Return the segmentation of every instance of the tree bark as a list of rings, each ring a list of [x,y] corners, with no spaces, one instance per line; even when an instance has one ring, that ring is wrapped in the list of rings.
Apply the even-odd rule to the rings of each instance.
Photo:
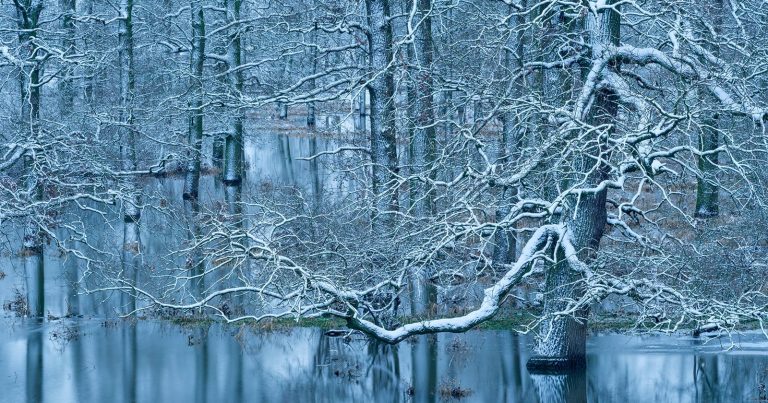
[[[310,73],[313,77],[317,72],[317,67],[318,59],[317,48],[319,45],[317,42],[317,38],[318,24],[315,22],[312,32],[310,43],[312,43],[311,50],[308,55],[310,68]],[[307,105],[307,126],[310,130],[314,130],[316,127],[316,110],[314,101],[310,101]],[[308,81],[308,91],[311,92],[315,90],[316,86],[316,81],[314,78]]]
[[[434,57],[434,47],[432,31],[432,20],[431,16],[432,0],[417,0],[419,15],[423,20],[417,31],[414,43],[417,74],[416,97],[416,125],[414,135],[415,168],[427,172],[427,177],[432,180],[436,179],[433,167],[436,156],[436,138],[434,104],[434,86],[432,73]],[[417,216],[428,216],[435,213],[434,192],[429,183],[421,185],[420,202],[417,206]]]
[[[518,144],[520,140],[520,123],[513,112],[505,111],[501,113],[502,130],[500,138],[498,163],[507,166],[513,161],[517,153]],[[508,230],[498,229],[495,235],[494,244],[493,262],[496,267],[500,267],[516,260],[517,236],[513,229]],[[504,54],[505,74],[511,74],[517,70],[521,70],[523,66],[525,43],[522,31],[517,34],[514,54],[508,49]],[[496,211],[496,222],[502,221],[510,211],[510,206],[516,202],[517,196],[517,188],[505,186],[501,192],[500,200],[502,207]],[[522,76],[520,76],[515,83],[512,83],[512,94],[517,95],[522,93],[523,87]],[[525,22],[525,15],[518,15],[514,23],[522,26]],[[510,14],[513,9],[510,5]],[[509,25],[513,24],[510,18]],[[521,5],[525,8],[525,2]]]
[[[700,174],[697,180],[697,193],[695,209],[695,216],[701,218],[707,218],[719,216],[719,187],[716,181],[716,176],[718,169],[718,153],[712,151],[719,147],[719,129],[718,124],[719,116],[715,113],[705,119],[699,138],[699,150],[703,153],[709,153],[698,157],[698,167]],[[722,20],[723,4],[722,0],[713,0],[711,5],[707,8],[714,17],[714,28],[717,35],[722,31]],[[713,41],[708,43],[710,49],[715,56],[719,56],[719,46]],[[717,36],[714,40],[718,40]]]
[[[135,171],[137,167],[136,152],[136,134],[132,109],[135,90],[134,44],[132,17],[133,0],[121,0],[119,10],[119,19],[118,36],[119,46],[118,55],[120,70],[120,124],[122,169],[127,172]],[[134,175],[129,175],[125,188],[126,197],[123,208],[124,220],[123,259],[123,273],[127,280],[135,284],[137,280],[138,256],[140,252],[140,239],[139,226],[141,214],[141,196]],[[136,301],[134,296],[130,294],[123,294],[123,307],[128,312],[133,312],[136,307]]]
[[[385,223],[387,214],[398,210],[397,193],[394,189],[391,194],[387,194],[387,188],[391,185],[398,168],[398,161],[396,144],[394,92],[395,92],[393,70],[391,66],[393,37],[390,16],[390,6],[388,0],[366,0],[366,5],[368,21],[368,38],[370,71],[375,77],[368,85],[369,94],[371,99],[371,152],[372,174],[372,192],[375,199],[374,227],[380,227]]]
[[[64,37],[62,43],[64,57],[71,55],[75,50],[75,27],[73,18],[76,12],[76,0],[59,0],[59,6],[63,14],[61,22],[61,26],[64,33]],[[59,109],[62,116],[67,116],[71,114],[74,106],[74,89],[72,77],[74,69],[65,59],[58,84],[59,98],[60,104]]]
[[[243,175],[243,113],[241,108],[236,108],[230,121],[230,128],[225,141],[225,148],[224,153],[225,165],[223,179],[224,184],[228,187],[235,187],[239,193]],[[229,68],[228,76],[230,85],[231,96],[237,100],[242,96],[243,82],[241,66],[242,60],[240,26],[235,22],[240,20],[241,0],[227,0],[227,19],[232,25],[229,32],[229,43],[227,52]],[[228,189],[227,193],[234,193]]]
[[[587,309],[583,309],[572,316],[559,317],[551,315],[567,308],[569,301],[580,297],[584,293],[581,274],[574,270],[566,263],[563,252],[560,248],[556,252],[556,263],[550,267],[547,274],[544,314],[551,316],[541,327],[537,338],[536,355],[529,360],[527,365],[530,371],[554,371],[584,368],[586,364]],[[583,193],[575,200],[569,200],[569,210],[563,216],[570,232],[579,260],[588,264],[596,255],[607,219],[606,201],[607,188],[594,193]],[[594,61],[600,57],[607,46],[620,44],[620,14],[614,10],[604,10],[595,15],[589,11],[586,18],[586,30]],[[618,105],[615,95],[606,90],[599,90],[593,95],[595,100],[589,114],[590,123],[596,126],[609,124],[612,128],[617,115]],[[607,178],[609,167],[603,163],[597,169],[591,170],[596,156],[604,153],[603,144],[588,146],[575,167],[577,171],[586,174],[585,186],[595,186]]]
[[[186,200],[194,200],[198,199],[202,153],[202,146],[204,130],[203,123],[203,73],[206,41],[204,9],[200,0],[192,0],[191,5],[192,33],[192,42],[193,48],[190,57],[191,76],[190,85],[191,99],[189,103],[190,115],[188,163],[185,178],[184,188],[182,197]]]
[[[38,49],[35,43],[37,35],[38,23],[43,7],[43,2],[29,0],[16,3],[17,23],[19,30],[18,38],[21,49],[20,53],[26,56],[29,66],[20,69],[19,76],[21,103],[21,119],[25,130],[29,131],[30,142],[34,142],[40,135],[40,113],[41,103],[40,82],[42,65],[38,58]],[[26,220],[21,254],[24,259],[25,276],[27,292],[27,311],[30,316],[41,318],[45,311],[45,294],[44,281],[45,275],[43,235],[38,222],[40,218],[36,212],[32,211]],[[29,153],[24,156],[24,173],[23,186],[32,202],[41,201],[43,197],[43,187],[42,180],[36,171],[35,156]]]

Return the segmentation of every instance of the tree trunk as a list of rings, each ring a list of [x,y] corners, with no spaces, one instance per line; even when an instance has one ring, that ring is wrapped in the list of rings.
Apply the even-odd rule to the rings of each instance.
[[[418,17],[422,20],[415,33],[412,62],[416,71],[414,75],[415,81],[413,90],[409,95],[414,97],[414,107],[408,109],[413,115],[413,137],[411,147],[411,169],[417,174],[425,172],[428,179],[434,180],[436,176],[434,168],[436,149],[436,138],[434,104],[434,89],[432,72],[434,57],[434,48],[431,19],[431,0],[417,0]],[[423,268],[411,275],[411,314],[415,316],[434,313],[437,305],[437,289],[431,280],[432,272]],[[417,218],[426,218],[435,214],[435,193],[431,184],[420,181],[413,181],[411,195],[414,213]]]
[[[552,374],[548,375],[534,374],[531,377],[539,402],[556,403],[587,403],[587,389],[586,374],[582,372],[576,372],[569,374]]]
[[[312,181],[312,185],[314,202],[314,207],[316,210],[319,209],[321,200],[321,186],[320,177],[319,166],[317,158],[313,158],[310,162],[310,173]],[[314,134],[309,140],[309,151],[310,155],[317,155],[318,151],[317,142],[317,138]]]
[[[193,49],[190,56],[191,77],[190,81],[191,99],[189,103],[190,115],[188,163],[185,178],[183,194],[183,200],[194,200],[198,199],[202,153],[202,146],[204,130],[203,123],[203,73],[206,41],[205,36],[205,21],[204,12],[201,1],[193,0],[191,4],[192,32],[192,41]]]
[[[225,140],[224,159],[224,169],[223,182],[228,187],[235,187],[239,193],[243,174],[243,113],[241,108],[236,108],[231,119],[229,132]],[[232,24],[229,34],[228,55],[229,72],[228,76],[230,85],[231,96],[237,100],[241,98],[243,87],[243,81],[241,68],[242,60],[240,26],[235,21],[240,21],[241,0],[227,0],[227,18]],[[227,193],[234,193],[228,189]]]
[[[587,309],[583,309],[574,316],[552,317],[541,326],[537,340],[536,355],[529,360],[527,365],[530,371],[554,371],[584,368],[586,364]],[[574,200],[569,200],[570,211],[565,213],[565,222],[571,234],[573,245],[578,252],[578,259],[587,264],[595,258],[607,219],[606,200],[607,188],[595,193],[584,193]],[[549,268],[547,275],[544,314],[551,315],[566,308],[570,300],[577,299],[583,294],[583,284],[581,274],[572,269],[566,262],[562,250],[556,250],[556,263]],[[592,13],[587,13],[586,28],[594,59],[599,58],[607,45],[618,45],[620,37],[620,14],[613,10],[603,10],[596,16]],[[618,106],[616,97],[607,90],[600,90],[594,95],[595,100],[589,115],[591,122],[594,126],[612,124],[616,118]],[[577,172],[587,174],[586,186],[594,186],[606,179],[609,167],[604,164],[590,172],[590,167],[594,166],[594,156],[602,152],[602,145],[592,145],[576,164]]]
[[[502,128],[499,149],[498,163],[507,166],[515,159],[520,138],[520,123],[513,112],[506,111],[501,114]],[[513,229],[507,230],[498,229],[495,235],[493,259],[494,266],[499,267],[510,263],[516,260],[517,236]],[[525,45],[522,30],[516,36],[515,54],[508,50],[504,54],[505,73],[510,74],[517,69],[522,69],[522,63],[524,59],[524,51]],[[500,201],[503,205],[496,212],[496,221],[498,222],[504,219],[517,199],[517,188],[505,186],[501,192]],[[523,92],[523,78],[519,77],[512,85],[512,94],[517,95]],[[525,22],[525,15],[518,15],[515,23],[521,27]],[[514,13],[511,5],[509,13]],[[511,18],[508,24],[512,24]]]
[[[86,106],[92,106],[93,104],[94,92],[93,94],[94,86],[94,78],[95,72],[92,67],[85,67],[85,80],[83,84],[83,96]],[[81,0],[83,5],[83,10],[86,15],[93,15],[93,0]],[[91,46],[87,39],[83,39],[84,50],[90,48]],[[87,34],[87,29],[80,33],[84,38]]]
[[[137,167],[136,152],[136,136],[132,108],[135,85],[134,51],[132,16],[133,0],[121,0],[119,9],[120,15],[118,28],[120,79],[120,124],[122,169],[127,172],[135,171]],[[127,195],[124,206],[123,273],[127,280],[135,284],[137,280],[138,256],[140,252],[140,245],[139,226],[141,214],[140,208],[141,200],[140,193],[134,176],[129,174],[125,189]],[[124,294],[123,307],[128,312],[134,311],[136,307],[135,297],[130,294]]]
[[[434,55],[434,48],[431,19],[431,0],[418,0],[418,8],[422,22],[416,33],[415,43],[415,56],[417,67],[416,108],[416,125],[414,135],[415,168],[424,171],[428,171],[428,179],[435,180],[435,174],[433,167],[436,156],[436,138],[434,104],[434,87],[432,74]],[[435,213],[435,206],[434,201],[435,195],[431,185],[422,183],[421,188],[422,201],[417,207],[417,216],[428,216]]]
[[[71,253],[66,257],[66,261],[64,267],[66,278],[65,280],[67,284],[66,309],[65,314],[68,316],[74,316],[80,314],[80,296],[78,295],[79,283],[79,269],[78,258]],[[67,239],[65,241],[65,248],[71,250],[77,247],[74,241]],[[65,231],[62,232],[63,237],[66,237]]]
[[[21,104],[21,119],[33,142],[40,134],[40,110],[41,98],[40,89],[41,65],[36,59],[38,55],[38,50],[35,44],[39,18],[43,8],[43,2],[28,1],[16,3],[17,19],[17,24],[20,31],[18,38],[21,49],[20,54],[25,55],[31,66],[20,69],[19,77]],[[26,220],[21,254],[24,262],[27,297],[27,311],[30,316],[39,318],[43,317],[45,310],[44,267],[44,255],[43,234],[39,227],[39,214],[32,211]],[[35,169],[35,156],[28,153],[24,158],[24,172],[23,187],[28,194],[32,202],[41,201],[43,197],[43,185],[39,176]]]
[[[701,218],[715,217],[719,215],[719,187],[716,181],[718,158],[718,153],[712,151],[719,147],[719,129],[718,124],[719,118],[716,112],[704,120],[699,139],[699,150],[703,153],[712,153],[698,157],[698,167],[700,174],[697,180],[697,193],[695,211],[695,216]],[[714,18],[713,27],[718,35],[722,30],[722,20],[723,4],[722,0],[713,0],[711,6],[707,7]],[[709,48],[715,56],[719,56],[720,51],[718,45],[708,41]]]
[[[62,42],[63,51],[65,58],[75,52],[75,27],[73,17],[76,11],[76,4],[75,0],[59,0],[59,6],[63,16],[61,22],[61,26],[65,36]],[[64,67],[61,72],[58,86],[60,106],[59,109],[62,116],[67,116],[72,113],[74,102],[74,89],[72,77],[74,69],[67,61],[64,61]]]
[[[366,99],[366,95],[367,89],[363,88],[357,98],[356,103],[356,109],[357,113],[355,117],[355,131],[362,133],[366,132],[366,122],[367,114]]]
[[[310,73],[313,77],[317,72],[317,63],[318,59],[317,50],[317,36],[318,24],[315,22],[310,42],[316,45],[311,47],[311,51],[308,56],[311,69]],[[316,127],[316,112],[315,103],[312,101],[307,104],[307,126],[310,130],[314,130]],[[308,80],[308,91],[310,92],[314,91],[316,87],[316,83],[315,79]]]
[[[376,76],[368,86],[371,102],[371,152],[372,174],[372,192],[375,199],[374,226],[381,226],[386,220],[387,213],[398,210],[397,193],[394,189],[391,195],[386,194],[388,187],[392,185],[393,175],[397,173],[398,161],[396,144],[394,95],[395,91],[393,70],[390,65],[392,58],[392,28],[390,20],[390,9],[388,0],[366,0],[369,32],[368,34],[370,73]]]

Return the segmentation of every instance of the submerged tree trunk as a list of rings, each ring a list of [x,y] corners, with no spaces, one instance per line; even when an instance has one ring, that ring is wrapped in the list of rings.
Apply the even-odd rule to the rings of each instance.
[[[190,56],[191,77],[190,84],[191,99],[189,103],[190,115],[188,149],[188,163],[185,178],[183,194],[183,200],[194,200],[198,199],[201,165],[203,136],[204,132],[203,121],[203,72],[205,57],[205,21],[204,12],[201,1],[193,0],[191,4],[192,32],[192,41],[193,49]]]
[[[204,296],[205,288],[205,262],[198,247],[191,248],[187,261],[189,268],[189,275],[190,279],[189,286],[189,292],[193,301],[198,301]],[[200,211],[200,205],[196,199],[184,200],[184,211],[189,229],[187,237],[191,245],[195,245],[201,234],[201,228],[199,219]]]
[[[375,199],[374,226],[381,226],[386,220],[387,214],[398,210],[397,193],[394,189],[391,195],[387,193],[387,188],[392,185],[393,175],[397,173],[398,163],[396,143],[394,94],[395,88],[393,70],[390,65],[392,61],[392,27],[390,19],[390,8],[388,0],[366,0],[368,23],[369,60],[371,72],[375,77],[368,87],[371,103],[371,152],[372,174],[372,192]]]
[[[65,316],[74,316],[80,314],[80,297],[78,293],[79,285],[79,268],[78,259],[74,254],[70,253],[66,256],[66,261],[64,266],[66,286],[67,290]],[[64,243],[66,249],[71,250],[76,249],[76,243],[68,238]]]
[[[563,249],[555,250],[556,261],[549,269],[547,275],[544,314],[550,316],[540,329],[535,350],[537,354],[529,360],[527,365],[530,371],[556,371],[583,368],[586,364],[587,309],[582,309],[573,316],[551,316],[567,308],[570,301],[583,295],[583,277],[566,263]],[[580,261],[589,264],[596,255],[607,219],[606,201],[607,187],[600,191],[583,193],[569,201],[569,210],[563,216]],[[620,15],[616,10],[604,10],[595,15],[590,12],[586,18],[586,29],[594,60],[600,57],[606,46],[619,44]],[[594,102],[589,113],[589,122],[596,126],[607,125],[614,127],[618,106],[616,96],[608,90],[600,89],[593,94]],[[595,186],[607,178],[609,168],[604,162],[593,170],[595,156],[603,154],[603,144],[587,144],[581,159],[575,162],[576,171],[586,175],[585,186]]]

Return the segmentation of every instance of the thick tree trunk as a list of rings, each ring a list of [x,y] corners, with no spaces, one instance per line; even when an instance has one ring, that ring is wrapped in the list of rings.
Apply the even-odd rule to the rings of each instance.
[[[369,31],[368,37],[369,47],[369,60],[371,73],[376,75],[368,87],[371,101],[371,151],[372,173],[372,190],[375,200],[374,227],[380,226],[386,222],[387,213],[398,210],[397,193],[394,189],[391,195],[387,193],[387,188],[392,185],[393,175],[397,172],[398,162],[396,143],[394,94],[395,90],[393,70],[390,64],[392,60],[392,28],[390,18],[389,0],[366,0]]]
[[[588,311],[584,309],[572,316],[552,317],[541,326],[537,341],[536,351],[537,355],[531,358],[527,365],[530,371],[554,371],[584,368],[586,364],[586,340]],[[566,223],[571,235],[571,240],[582,262],[589,263],[595,258],[607,219],[606,201],[607,189],[594,193],[584,193],[574,200],[570,200],[569,210],[564,214]],[[566,262],[562,250],[556,250],[556,263],[549,268],[547,275],[544,314],[551,315],[565,309],[571,300],[579,298],[583,293],[583,284],[581,274],[572,269]],[[590,12],[586,20],[586,29],[594,58],[600,57],[606,46],[619,44],[620,14],[616,11],[603,10],[597,16]],[[606,90],[600,90],[594,94],[595,100],[589,115],[590,122],[596,126],[612,124],[616,118],[618,106],[615,96]],[[602,145],[585,145],[587,151],[580,161],[576,161],[577,172],[587,174],[585,186],[595,186],[606,179],[609,167],[603,164],[593,171],[594,155],[603,154]]]

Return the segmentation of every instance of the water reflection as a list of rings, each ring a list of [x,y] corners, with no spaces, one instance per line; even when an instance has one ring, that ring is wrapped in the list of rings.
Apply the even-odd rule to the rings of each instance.
[[[52,239],[43,246],[42,253],[30,253],[38,248],[21,250],[25,237],[23,226],[6,226],[0,229],[0,266],[4,276],[0,282],[0,303],[6,304],[21,297],[34,314],[55,316],[76,315],[112,317],[132,310],[133,300],[126,295],[102,293],[82,294],[83,289],[97,287],[103,269],[122,268],[120,274],[129,279],[136,277],[140,283],[146,273],[170,267],[183,267],[188,256],[168,256],[168,252],[183,249],[185,243],[195,231],[182,223],[196,224],[194,217],[202,212],[220,217],[244,214],[242,203],[271,190],[280,194],[289,185],[315,208],[322,196],[323,203],[333,202],[356,191],[359,185],[354,175],[343,169],[360,162],[350,153],[324,154],[321,158],[306,160],[310,156],[351,144],[352,116],[345,119],[337,117],[336,124],[344,127],[332,137],[328,134],[334,127],[327,126],[327,119],[322,119],[318,126],[319,136],[308,136],[303,122],[288,126],[302,129],[277,131],[262,126],[267,122],[249,122],[246,131],[252,134],[245,141],[244,158],[247,169],[241,186],[225,186],[217,175],[202,176],[200,184],[199,206],[189,209],[183,199],[183,176],[143,177],[138,180],[145,203],[139,222],[126,221],[118,206],[90,205],[94,212],[74,207],[57,212],[58,226],[55,236],[59,243]],[[14,316],[14,312],[0,311],[0,316]],[[85,288],[83,279],[92,283]],[[210,166],[215,161],[205,161]]]
[[[524,366],[529,354],[529,340],[504,331],[476,331],[465,334],[425,336],[393,346],[369,342],[356,336],[332,338],[315,329],[292,329],[268,332],[215,325],[192,329],[157,322],[99,321],[28,323],[8,320],[0,332],[0,402],[76,402],[80,401],[133,402],[230,402],[253,401],[288,402],[430,402],[450,401],[483,402],[728,402],[757,400],[768,375],[768,343],[757,334],[748,335],[736,340],[736,349],[725,353],[718,341],[698,345],[693,339],[653,336],[648,337],[610,336],[591,337],[587,372],[564,375],[530,375]]]
[[[26,355],[26,398],[28,402],[43,402],[43,370],[44,366],[43,357],[43,342],[42,338],[43,330],[40,326],[30,330],[27,342]]]

